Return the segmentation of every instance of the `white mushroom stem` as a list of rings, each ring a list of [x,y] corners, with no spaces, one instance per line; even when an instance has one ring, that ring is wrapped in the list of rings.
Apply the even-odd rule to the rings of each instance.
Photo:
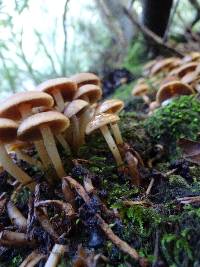
[[[20,230],[26,230],[27,225],[27,221],[26,219],[19,210],[14,204],[12,201],[9,201],[7,204],[7,209],[8,215],[12,223],[17,226]]]
[[[79,145],[80,141],[79,140],[79,133],[80,135],[79,126],[79,121],[77,117],[75,116],[77,115],[73,115],[71,118],[72,136],[73,135],[72,137],[73,141],[72,140],[73,144],[73,148],[75,152],[77,152]]]
[[[111,123],[110,125],[114,136],[115,138],[116,144],[118,145],[122,145],[124,143],[123,140],[121,133],[121,132],[117,123]]]
[[[42,141],[37,141],[33,142],[35,146],[40,159],[41,159],[42,162],[44,167],[45,168],[47,169],[51,163],[51,162],[49,158],[46,150]],[[21,104],[19,107],[19,111],[23,119],[25,119],[31,115],[32,113],[32,109],[30,104]]]
[[[57,244],[55,244],[49,257],[44,267],[57,267],[59,262],[60,262],[60,261],[66,250],[66,246]]]
[[[104,127],[103,125],[100,129],[110,149],[115,159],[118,166],[123,165],[123,163],[120,153],[114,140],[107,126],[105,125]]]
[[[62,134],[57,134],[56,137],[59,142],[67,153],[67,154],[71,154],[70,148],[67,141],[65,139]]]
[[[32,190],[33,190],[35,185],[31,177],[22,170],[15,164],[13,162],[6,150],[4,145],[0,143],[0,161],[4,169],[12,176],[17,180],[24,185],[26,185]]]
[[[46,148],[48,154],[57,173],[60,178],[66,176],[66,174],[63,167],[62,162],[57,149],[54,137],[52,133],[50,128],[46,125],[42,125],[44,126],[40,126],[40,130],[43,138],[44,144]]]
[[[39,141],[35,141],[33,142],[39,156],[39,158],[40,158],[45,169],[48,169],[49,165],[53,165],[51,163],[51,161],[48,155],[45,147],[43,142],[40,139]]]
[[[91,118],[91,110],[90,108],[91,107],[87,108],[81,116],[80,119],[80,124],[79,137],[80,145],[86,144],[85,143],[85,133],[86,127],[89,122]]]
[[[37,251],[33,251],[32,253],[28,255],[20,265],[19,267],[33,267],[37,265],[37,262],[38,264],[40,260],[45,258],[46,256],[43,254],[38,253]]]
[[[15,151],[18,159],[22,160],[30,164],[39,167],[37,168],[42,168],[42,165],[40,161],[35,159],[36,158],[31,157],[19,149],[16,149]]]
[[[58,89],[55,89],[53,92],[53,96],[55,100],[56,104],[58,108],[58,111],[62,112],[64,109],[65,105],[64,100],[62,95]]]

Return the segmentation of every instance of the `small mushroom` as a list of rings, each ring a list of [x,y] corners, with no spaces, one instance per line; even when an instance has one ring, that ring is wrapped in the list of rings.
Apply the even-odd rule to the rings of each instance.
[[[26,118],[32,114],[32,109],[37,107],[41,107],[50,108],[52,107],[54,103],[53,98],[49,95],[43,92],[32,91],[29,91],[25,92],[17,93],[8,98],[0,103],[0,117],[5,118],[9,118],[15,120],[25,119]],[[39,141],[35,141],[34,144],[41,160],[45,168],[47,168],[50,163],[49,157],[43,144],[43,142]]]
[[[32,115],[27,118],[28,119],[23,120],[18,129],[18,138],[23,141],[31,141],[40,139],[43,139],[44,144],[48,154],[57,173],[60,178],[66,175],[56,146],[55,141],[53,134],[57,134],[62,132],[69,127],[69,119],[62,114],[56,111],[47,111],[49,112],[44,112]]]
[[[71,101],[72,100],[77,89],[77,86],[75,82],[67,78],[66,78],[62,77],[64,78],[59,78],[48,80],[38,85],[36,89],[37,90],[50,94],[54,99],[57,107],[58,109],[58,111],[63,112],[65,106],[65,102],[67,101]]]
[[[98,76],[92,73],[90,73],[84,72],[86,73],[79,73],[72,76],[71,75],[70,79],[77,83],[78,88],[84,85],[89,84],[100,85],[100,80]]]
[[[169,70],[180,64],[180,59],[175,57],[170,57],[172,58],[167,58],[159,60],[156,64],[154,64],[151,70],[151,75],[154,75],[160,73],[158,72]]]
[[[146,104],[149,104],[150,100],[148,96],[147,95],[147,94],[149,90],[149,85],[143,80],[144,81],[139,81],[133,89],[132,91],[132,95],[135,96],[141,96]]]
[[[180,79],[188,73],[194,71],[195,71],[196,67],[197,69],[198,63],[196,62],[193,62],[185,64],[184,65],[177,68],[176,68],[169,73],[169,76],[173,76],[174,75],[180,78]]]
[[[102,113],[117,114],[124,108],[124,102],[120,100],[116,99],[105,100],[102,104],[98,105],[100,106],[96,109],[96,113],[97,115]],[[115,139],[117,145],[121,145],[123,144],[123,140],[118,124],[118,122],[114,122],[116,123],[111,123],[110,125],[114,135]]]
[[[82,111],[83,113],[85,109],[89,105],[88,102],[85,101],[80,99],[75,99],[77,100],[74,100],[70,103],[67,106],[64,111],[65,116],[67,116],[70,120],[70,128],[72,135],[72,148],[73,148],[76,153],[80,145],[80,126],[79,119],[81,115]]]
[[[84,109],[84,111],[80,117],[80,145],[84,144],[85,142],[85,130],[87,125],[91,119],[94,113],[94,106],[93,106],[97,101],[101,99],[102,95],[102,89],[98,86],[94,84],[87,84],[80,87],[79,87],[75,95],[74,94],[74,99],[81,99],[87,101],[90,105]]]
[[[16,139],[17,131],[18,126],[13,120],[0,118],[0,161],[3,167],[9,174],[15,178],[21,183],[24,185],[27,185],[30,189],[34,189],[34,184],[32,178],[21,169],[15,164],[13,162],[6,150],[5,145],[9,143],[14,141]]]
[[[111,124],[112,123],[117,123],[115,122],[119,121],[119,117],[116,115],[112,114],[108,114],[102,113],[102,114],[95,116],[89,123],[86,128],[86,134],[90,135],[89,134],[98,129],[100,129],[100,130],[106,141],[115,159],[118,166],[123,165],[123,162],[120,153],[116,144],[111,134],[107,125]]]
[[[166,104],[166,101],[171,100],[171,99],[181,95],[189,95],[194,93],[193,89],[188,85],[178,81],[173,81],[175,82],[171,82],[167,83],[160,87],[156,95],[156,99],[157,103],[162,104]]]
[[[30,164],[39,167],[37,168],[42,168],[42,165],[40,161],[30,156],[22,150],[25,149],[27,149],[32,147],[32,144],[30,143],[24,142],[17,140],[19,141],[15,141],[15,142],[8,145],[7,146],[8,151],[11,152],[15,152],[18,159],[22,160]]]
[[[196,61],[200,62],[200,52],[192,52],[188,54],[184,56],[184,57],[181,61],[182,65],[183,64],[195,61],[198,62]]]

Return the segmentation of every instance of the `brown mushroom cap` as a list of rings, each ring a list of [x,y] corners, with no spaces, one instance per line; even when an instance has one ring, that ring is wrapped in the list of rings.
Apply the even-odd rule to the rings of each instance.
[[[56,90],[58,90],[62,95],[64,100],[67,101],[71,101],[77,89],[77,84],[73,81],[71,79],[62,77],[63,78],[57,78],[49,80],[46,81],[38,85],[36,88],[39,91],[45,92],[53,96],[53,92]]]
[[[197,69],[198,63],[196,62],[193,62],[185,64],[184,65],[180,67],[175,69],[171,72],[170,71],[169,75],[176,75],[181,78],[189,72],[195,71],[196,67]]]
[[[189,84],[193,83],[193,82],[197,81],[200,76],[200,74],[198,72],[194,71],[192,72],[190,72],[183,76],[181,80],[181,82]]]
[[[16,138],[17,134],[17,130],[18,126],[17,123],[12,120],[3,118],[0,118],[0,142],[5,143],[13,142]]]
[[[161,86],[156,95],[156,101],[159,103],[161,103],[168,99],[169,99],[178,95],[189,95],[194,93],[193,89],[188,85],[178,81],[174,81],[163,85],[164,86]]]
[[[83,109],[89,105],[88,102],[85,101],[80,99],[75,99],[77,100],[74,100],[68,104],[64,111],[64,114],[69,118],[70,118],[75,115],[81,112],[82,110],[83,112]]]
[[[27,104],[31,105],[32,109],[34,107],[46,106],[44,107],[52,107],[54,102],[52,97],[49,95],[43,92],[31,91],[26,91],[28,92],[23,92],[17,93],[8,98],[0,103],[0,117],[11,118],[9,119],[18,120],[22,117],[19,110],[19,106],[23,104]]]
[[[47,125],[51,129],[52,133],[57,134],[58,134],[63,131],[69,127],[69,119],[65,116],[59,112],[55,111],[47,111],[49,112],[38,113],[31,116],[24,120],[20,125],[17,132],[18,138],[23,141],[33,141],[35,140],[42,139],[42,136],[39,127],[43,125]]]
[[[102,91],[100,87],[96,85],[92,84],[87,84],[85,85],[84,85],[80,87],[79,88],[76,93],[74,97],[74,99],[83,99],[84,97],[84,96],[88,98],[91,105],[92,104],[96,102],[100,99],[102,95]]]
[[[154,64],[151,70],[151,74],[155,74],[162,70],[166,68],[170,68],[168,67],[172,66],[174,67],[177,63],[177,59],[179,59],[175,57],[172,57],[168,58],[159,60],[156,64]]]
[[[140,96],[146,94],[148,92],[149,88],[148,84],[144,83],[140,83],[138,84],[133,88],[132,93],[133,96]]]
[[[18,149],[24,149],[33,147],[33,144],[31,143],[21,141],[17,140],[16,141],[11,143],[7,145],[8,150],[10,151],[14,151]]]
[[[78,87],[78,88],[82,86],[82,85],[89,84],[100,85],[100,78],[96,75],[92,73],[80,73],[76,74],[70,77],[70,79],[77,83]]]
[[[101,127],[111,123],[114,123],[120,120],[118,116],[114,114],[113,114],[104,113],[100,114],[94,117],[93,120],[91,120],[88,124],[86,128],[86,134],[88,134],[88,135],[94,131],[101,128]]]
[[[193,61],[197,61],[200,60],[200,52],[192,52],[188,54],[181,60],[183,64],[186,63]]]
[[[98,108],[97,106],[96,113],[96,114],[105,113],[112,113],[114,114],[120,112],[124,107],[124,102],[120,100],[116,99],[109,99],[111,100],[107,100],[100,104]]]

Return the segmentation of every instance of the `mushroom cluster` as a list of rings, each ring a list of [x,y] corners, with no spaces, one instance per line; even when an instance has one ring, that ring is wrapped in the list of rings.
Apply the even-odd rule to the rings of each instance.
[[[149,115],[158,107],[162,105],[165,105],[175,98],[182,95],[188,95],[200,92],[200,52],[192,52],[185,55],[182,59],[175,57],[166,58],[162,59],[161,58],[148,62],[144,67],[144,76],[141,80],[140,78],[132,91],[132,96],[141,96],[146,104],[148,104],[149,108]]]
[[[113,99],[100,103],[96,103],[101,99],[102,93],[99,77],[92,73],[80,73],[68,78],[57,78],[46,81],[38,85],[34,91],[28,91],[15,94],[0,102],[0,139],[1,143],[0,148],[0,162],[3,168],[20,183],[34,189],[34,182],[32,178],[15,164],[10,156],[10,152],[15,152],[17,157],[38,168],[46,170],[50,167],[54,168],[56,173],[59,178],[67,176],[57,147],[58,143],[67,151],[73,153],[77,153],[79,149],[85,142],[85,134],[90,134],[95,130],[99,129],[103,135],[115,159],[118,166],[123,165],[123,161],[118,146],[123,144],[123,140],[118,125],[119,118],[117,114],[122,110],[124,105],[122,101]],[[28,155],[27,150],[32,146],[37,152],[37,157],[32,157]],[[112,131],[109,130],[109,125]]]

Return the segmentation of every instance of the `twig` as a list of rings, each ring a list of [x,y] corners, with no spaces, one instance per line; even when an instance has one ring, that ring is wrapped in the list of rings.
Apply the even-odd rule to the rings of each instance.
[[[153,185],[155,181],[155,178],[152,178],[146,191],[146,196],[149,195]]]
[[[67,247],[64,245],[55,244],[49,257],[44,267],[57,267],[58,264],[61,258],[67,250]]]
[[[19,267],[32,267],[37,265],[37,262],[38,264],[40,260],[45,258],[46,257],[45,255],[40,253],[36,251],[32,251],[34,252],[30,252],[32,253],[28,255],[20,265]]]
[[[66,75],[66,69],[67,53],[67,28],[66,21],[67,15],[67,11],[69,0],[66,0],[64,7],[64,10],[62,23],[63,27],[64,39],[63,57],[62,70],[62,75]]]
[[[141,258],[135,249],[129,246],[126,242],[122,240],[116,235],[114,233],[107,223],[104,221],[100,215],[96,213],[95,217],[97,218],[99,225],[102,230],[107,237],[121,250],[132,258],[137,261],[139,261],[140,265],[143,266],[148,261],[144,258]],[[80,184],[75,180],[72,178],[68,176],[64,178],[74,187],[77,192],[83,199],[88,205],[90,202],[90,198],[89,196],[81,184]]]
[[[176,49],[172,47],[168,44],[163,43],[163,42],[162,38],[161,38],[153,32],[146,27],[145,25],[141,25],[134,17],[127,8],[124,7],[124,12],[130,19],[134,26],[135,24],[139,30],[154,43],[158,46],[159,46],[167,51],[171,54],[181,57],[184,57],[184,54],[183,54],[179,51]]]
[[[26,230],[27,226],[27,220],[19,210],[14,204],[12,201],[9,201],[7,204],[7,209],[8,215],[12,223],[17,226],[20,230]]]
[[[195,197],[190,196],[192,197],[188,196],[190,197],[177,198],[177,201],[180,201],[180,203],[185,204],[197,203],[200,202],[200,196],[193,196]]]
[[[34,246],[35,244],[35,240],[28,240],[26,234],[17,232],[7,231],[9,230],[5,230],[0,233],[0,245],[7,246]]]

